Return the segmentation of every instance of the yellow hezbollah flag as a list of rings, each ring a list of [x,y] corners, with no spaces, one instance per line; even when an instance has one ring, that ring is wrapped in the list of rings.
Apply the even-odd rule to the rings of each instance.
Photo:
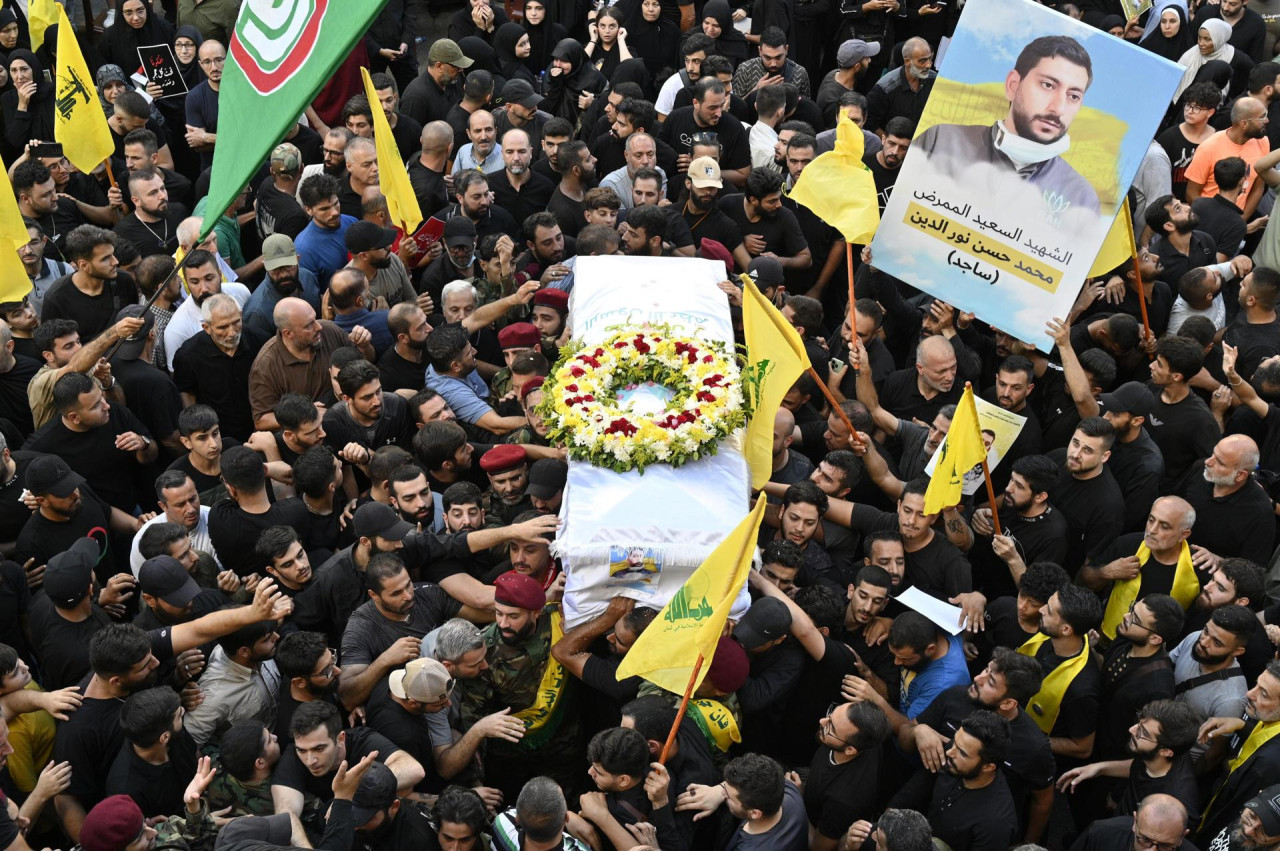
[[[939,457],[924,497],[924,511],[926,515],[935,514],[941,510],[959,503],[962,497],[963,475],[984,460],[986,453],[971,387],[967,384],[946,437],[943,441]]]
[[[361,71],[365,92],[369,102],[378,159],[380,188],[387,201],[391,220],[400,226],[406,234],[412,234],[423,220],[421,211],[384,111],[381,107],[368,70],[362,66]]]
[[[1117,213],[1094,262],[1088,273],[1089,278],[1102,277],[1127,260],[1136,256],[1137,252],[1134,239],[1134,231],[1127,198]]]
[[[4,163],[0,161],[0,302],[18,302],[31,292],[31,282],[17,253],[18,247],[28,241],[29,237],[16,202],[16,198]]]
[[[688,685],[699,656],[703,656],[703,664],[692,688],[697,689],[707,672],[731,608],[751,568],[758,533],[766,505],[766,497],[761,494],[752,510],[721,542],[694,572],[627,652],[618,668],[617,680],[639,676],[670,692],[682,695]]]
[[[38,50],[44,43],[45,32],[48,27],[58,22],[59,5],[53,0],[29,0],[28,9],[28,25],[31,41],[31,47],[33,51]]]
[[[876,188],[872,174],[862,160],[864,153],[864,140],[861,128],[841,112],[836,131],[837,135],[834,149],[817,157],[804,170],[789,195],[794,201],[807,207],[826,223],[840,231],[849,244],[869,244],[880,222]]]
[[[75,34],[63,8],[58,6],[57,60],[56,65],[55,140],[63,145],[65,157],[81,172],[88,174],[114,153],[114,142],[103,111],[98,101],[94,80],[81,53]]]
[[[769,480],[772,472],[772,441],[774,419],[783,398],[797,379],[810,365],[803,343],[797,332],[759,291],[748,276],[743,275],[743,314],[744,334],[747,347],[748,367],[744,372],[744,381],[752,394],[755,403],[745,436],[745,453],[751,470],[752,488],[758,490]]]

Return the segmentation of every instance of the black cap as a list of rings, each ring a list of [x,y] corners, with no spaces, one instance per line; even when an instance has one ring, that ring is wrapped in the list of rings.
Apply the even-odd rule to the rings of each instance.
[[[1266,787],[1255,797],[1246,802],[1243,806],[1253,811],[1261,823],[1264,831],[1271,837],[1280,836],[1280,784]]]
[[[529,496],[542,500],[549,500],[564,489],[567,481],[568,465],[563,460],[552,458],[544,458],[537,461],[530,467],[526,492]]]
[[[51,557],[47,563],[43,585],[45,591],[51,602],[60,608],[69,609],[79,603],[88,593],[93,569],[101,555],[101,549],[97,541],[91,538],[82,538],[75,541],[70,548]]]
[[[1103,410],[1118,413],[1127,413],[1133,416],[1147,417],[1154,406],[1153,396],[1145,385],[1136,381],[1131,381],[1123,384],[1110,392],[1101,394],[1100,399]]]
[[[126,318],[142,318],[144,323],[141,329],[131,336],[123,340],[117,350],[115,357],[121,360],[136,360],[140,358],[147,342],[148,337],[155,324],[155,316],[146,305],[129,305],[122,308],[115,316],[115,321]]]
[[[377,249],[390,247],[394,242],[396,235],[396,230],[382,227],[373,222],[361,220],[350,225],[344,235],[345,245],[349,253],[356,254]]]
[[[446,221],[443,231],[443,238],[447,247],[471,243],[475,243],[477,239],[477,233],[474,223],[462,215],[457,215]]]
[[[265,816],[247,816],[236,818],[227,823],[218,834],[214,849],[220,851],[242,841],[257,841],[283,847],[291,847],[292,831],[291,820],[287,813]]]
[[[752,650],[761,646],[786,634],[792,623],[791,613],[785,603],[772,597],[762,597],[754,602],[743,617],[733,629],[733,635],[745,649]]]
[[[367,823],[380,812],[390,807],[397,798],[397,781],[395,775],[385,764],[375,761],[369,767],[360,781],[352,800],[352,822],[358,829]]]
[[[403,540],[415,527],[405,521],[390,507],[378,502],[369,502],[357,509],[352,520],[354,534],[358,538],[367,538],[380,537],[388,540],[397,541]]]
[[[54,455],[45,455],[31,460],[26,471],[26,487],[33,494],[39,496],[51,495],[58,498],[66,498],[86,481],[84,477],[73,471],[65,461]]]
[[[782,284],[784,280],[783,268],[779,260],[773,257],[758,256],[750,262],[747,272],[757,286],[762,288],[775,287]]]
[[[501,97],[504,103],[517,103],[528,109],[536,109],[543,100],[543,97],[537,94],[529,82],[519,79],[511,79],[506,82],[501,91]]]
[[[185,608],[200,592],[200,588],[183,566],[175,559],[166,555],[159,555],[146,560],[139,569],[138,578],[141,592],[148,595],[159,598],[168,605],[178,608]]]

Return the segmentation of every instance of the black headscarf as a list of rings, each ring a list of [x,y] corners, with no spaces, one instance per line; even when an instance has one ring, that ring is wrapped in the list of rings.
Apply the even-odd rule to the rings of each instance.
[[[702,11],[702,19],[709,17],[715,18],[721,29],[720,35],[716,40],[715,52],[727,57],[737,65],[748,57],[748,43],[743,34],[735,28],[732,13],[727,0],[709,0]]]
[[[5,11],[12,12],[19,25],[19,33],[16,48],[30,49],[31,43],[28,20],[23,5],[16,0],[4,0],[0,5]]]
[[[494,77],[494,97],[498,96],[505,83],[506,78],[501,72],[498,56],[493,47],[488,44],[485,40],[477,36],[468,36],[459,40],[458,44],[464,55],[472,60],[472,64],[467,71],[480,69],[488,72]]]
[[[637,84],[644,93],[645,99],[653,101],[653,91],[652,78],[643,59],[639,58],[632,58],[621,62],[610,77],[610,86],[615,89],[619,84],[628,82]]]
[[[136,29],[129,25],[118,9],[115,24],[108,28],[104,36],[104,50],[107,62],[118,65],[129,75],[140,68],[140,59],[137,51],[139,47],[163,44],[172,44],[175,34],[173,26],[155,13],[149,0],[138,0],[146,8],[146,20],[141,28]]]
[[[525,30],[519,23],[507,22],[497,29],[493,38],[493,48],[497,58],[499,73],[508,80],[515,79],[522,79],[532,84],[536,84],[536,78],[515,53],[516,44],[526,35]]]
[[[543,22],[538,25],[532,25],[526,19],[523,26],[530,38],[531,49],[528,57],[522,61],[535,77],[536,77],[548,68],[551,58],[551,51],[560,40],[566,37],[566,30],[562,25],[552,20],[551,13],[552,9],[548,4],[548,0],[539,0],[546,10]]]
[[[186,83],[189,90],[194,88],[206,79],[205,73],[199,64],[198,51],[204,39],[196,27],[189,25],[185,25],[178,28],[170,44],[174,43],[180,37],[184,37],[193,41],[196,46],[196,54],[190,63],[184,63],[177,59],[175,50],[175,59],[179,72]]]
[[[561,76],[565,87],[577,93],[590,92],[595,93],[607,87],[607,80],[592,64],[583,47],[576,39],[564,38],[559,41],[551,53],[551,58],[569,62],[573,70]]]
[[[18,94],[15,88],[7,91],[0,97],[0,112],[3,116],[4,132],[7,153],[11,156],[25,148],[26,143],[32,139],[51,140],[55,138],[54,103],[54,85],[44,79],[45,66],[32,51],[19,48],[10,52],[7,60],[9,64],[17,60],[25,61],[31,69],[37,90],[31,99],[24,115],[20,117],[18,111]],[[93,80],[86,80],[84,85],[93,86]]]
[[[1196,42],[1198,31],[1189,25],[1185,10],[1175,3],[1164,7],[1158,14],[1162,16],[1164,11],[1172,11],[1176,13],[1180,22],[1179,29],[1173,38],[1165,38],[1159,25],[1147,36],[1139,42],[1139,46],[1157,55],[1175,62]]]
[[[657,21],[649,22],[644,19],[641,4],[637,4],[631,15],[626,19],[627,41],[628,47],[633,56],[642,59],[649,74],[653,78],[661,77],[663,72],[679,66],[680,29],[668,19],[660,14]]]

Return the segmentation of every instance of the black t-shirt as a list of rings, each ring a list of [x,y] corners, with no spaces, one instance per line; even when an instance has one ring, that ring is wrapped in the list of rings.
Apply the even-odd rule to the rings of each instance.
[[[229,357],[215,345],[208,333],[202,330],[185,340],[174,356],[173,381],[178,391],[195,396],[198,403],[210,405],[218,412],[221,434],[245,441],[255,431],[248,393],[249,375],[257,353],[266,342],[256,330],[246,328],[234,355]]]
[[[137,755],[133,747],[126,741],[117,755],[108,773],[105,790],[107,795],[124,794],[130,796],[147,818],[172,815],[184,812],[183,792],[195,774],[197,755],[195,742],[184,728],[172,737],[169,748],[169,760],[161,765],[155,765]]]
[[[824,745],[814,754],[804,789],[804,802],[810,823],[821,836],[833,840],[841,839],[851,824],[861,819],[871,820],[876,814],[876,806],[879,790],[877,782],[883,745],[877,745],[858,754],[856,758],[841,764],[834,763],[834,752]]]
[[[416,715],[409,712],[392,698],[387,679],[383,678],[375,684],[366,705],[367,712],[366,723],[369,728],[393,742],[420,763],[426,772],[424,779],[414,787],[415,791],[437,795],[443,789],[443,782],[434,769],[433,749],[438,744],[447,746],[447,742],[433,743],[426,715]]]
[[[1066,518],[1050,503],[1042,513],[1030,518],[1009,512],[1001,513],[1002,532],[1012,539],[1024,564],[1028,565],[1040,561],[1049,561],[1060,565],[1066,557],[1070,530]],[[1017,589],[1007,564],[993,552],[990,537],[976,537],[968,556],[975,569],[975,583],[988,599],[1017,594]]]
[[[276,186],[274,177],[269,175],[259,184],[255,201],[259,236],[264,239],[275,233],[282,233],[293,239],[309,224],[310,220],[294,195],[282,191]]]
[[[294,497],[275,502],[263,514],[252,514],[243,510],[232,500],[225,500],[211,507],[208,522],[210,539],[223,565],[243,577],[253,573],[265,576],[267,561],[255,552],[257,541],[262,531],[274,525],[285,525],[300,530],[308,527],[310,514],[301,499]]]
[[[954,381],[951,389],[945,392],[936,393],[932,398],[926,400],[919,390],[917,369],[912,368],[896,370],[886,378],[880,392],[880,406],[902,420],[910,421],[916,418],[925,423],[931,423],[941,408],[958,402],[963,392],[963,386],[960,380]]]
[[[1184,273],[1192,269],[1216,263],[1216,244],[1212,237],[1202,231],[1196,230],[1191,233],[1190,243],[1187,254],[1180,253],[1161,233],[1154,236],[1150,243],[1150,250],[1159,256],[1163,264],[1164,270],[1162,274],[1166,280],[1179,281]]]
[[[1219,195],[1206,198],[1202,197],[1192,203],[1192,210],[1200,219],[1199,230],[1205,232],[1214,240],[1218,252],[1232,258],[1239,251],[1246,233],[1246,225],[1240,210],[1235,204]]]
[[[109,412],[109,422],[85,432],[75,432],[65,426],[61,417],[55,417],[33,434],[22,448],[59,456],[75,471],[84,477],[92,488],[111,505],[131,514],[140,501],[150,505],[153,498],[148,493],[144,478],[148,470],[138,463],[135,453],[117,449],[115,443],[119,435],[130,432],[153,439],[153,435],[127,406],[111,405]]]
[[[171,203],[161,222],[145,223],[138,218],[136,211],[126,216],[114,226],[114,231],[117,236],[131,243],[143,257],[159,254],[171,254],[176,251],[179,243],[177,233],[178,226],[186,216],[186,210],[176,203]]]
[[[1190,468],[1195,462],[1212,454],[1214,446],[1220,436],[1220,431],[1208,407],[1197,393],[1191,391],[1183,400],[1171,405],[1162,399],[1161,387],[1148,383],[1153,399],[1153,405],[1143,426],[1160,450],[1164,466],[1164,473],[1160,487],[1162,493],[1170,493],[1180,489]]]
[[[1190,754],[1183,754],[1175,758],[1168,772],[1160,777],[1151,777],[1147,772],[1145,763],[1138,759],[1133,759],[1128,777],[1115,796],[1117,807],[1116,812],[1121,815],[1131,815],[1135,813],[1140,802],[1150,794],[1169,794],[1180,800],[1189,812],[1188,824],[1195,824],[1200,814],[1200,795],[1193,768],[1193,761]]]
[[[1020,625],[1017,614],[1017,600],[1015,596],[1007,596],[992,600],[985,609],[985,619],[988,624],[984,634],[987,640],[995,647],[1019,648],[1028,640],[1036,635],[1039,631],[1026,632]]]
[[[114,319],[119,310],[125,306],[135,304],[139,301],[137,290],[132,277],[121,270],[114,281],[104,281],[102,291],[98,296],[88,296],[76,288],[69,275],[60,278],[51,285],[44,298],[40,320],[46,322],[54,318],[64,318],[76,321],[81,340],[86,343],[99,335],[114,323]]]
[[[449,204],[450,198],[442,174],[429,169],[421,163],[420,157],[414,157],[408,162],[407,169],[409,180],[422,211],[437,210]]]
[[[123,360],[117,358],[112,360],[112,374],[119,383],[125,395],[128,408],[144,423],[150,434],[160,438],[175,436],[178,430],[177,420],[183,406],[179,391],[170,377],[151,363],[139,359]],[[222,409],[215,408],[222,417]]]
[[[1144,427],[1139,430],[1137,438],[1127,443],[1117,440],[1112,446],[1110,459],[1106,462],[1122,491],[1126,507],[1123,527],[1125,531],[1132,531],[1143,527],[1151,505],[1159,495],[1160,484],[1164,471],[1163,455]]]
[[[346,622],[340,650],[341,665],[371,664],[396,641],[403,637],[422,638],[451,618],[457,616],[462,605],[434,583],[422,582],[415,584],[414,603],[405,621],[392,621],[378,611],[373,600],[369,600],[354,611]]]
[[[1189,140],[1181,133],[1180,127],[1176,125],[1163,131],[1156,139],[1169,157],[1172,167],[1172,187],[1174,195],[1180,200],[1185,200],[1187,181],[1185,174],[1200,144]]]
[[[898,795],[911,794],[913,784],[923,784],[932,790],[926,813],[935,838],[943,841],[948,848],[970,851],[1004,851],[1016,843],[1018,820],[1013,797],[1003,774],[997,774],[992,783],[980,789],[966,789],[961,778],[942,772],[935,777],[925,772],[916,776]],[[890,807],[898,805],[896,796],[890,803]],[[912,799],[918,799],[918,795],[912,794]]]
[[[195,485],[200,499],[201,505],[211,507],[228,498],[226,488],[219,474],[207,474],[197,469],[188,453],[179,457],[169,464],[168,470],[180,470],[190,477]],[[223,437],[223,452],[241,443],[233,438]]]
[[[529,215],[546,210],[555,187],[551,182],[535,172],[529,172],[529,178],[518,191],[511,186],[505,169],[496,173],[488,175],[488,185],[497,203],[508,211],[521,224]]]
[[[112,622],[110,616],[96,605],[92,605],[89,617],[79,622],[72,622],[59,615],[47,595],[41,594],[34,600],[31,610],[30,625],[41,670],[41,684],[48,690],[54,690],[78,684],[90,672],[89,641],[94,634]]]
[[[694,106],[675,108],[661,124],[660,137],[679,154],[692,154],[692,140],[694,135],[705,132],[715,132],[722,147],[721,157],[719,163],[722,170],[735,170],[749,167],[751,162],[749,136],[741,121],[726,111],[715,126],[706,128],[699,126],[694,119]]]
[[[1062,566],[1072,575],[1087,557],[1091,558],[1114,539],[1121,530],[1125,508],[1122,493],[1111,472],[1104,465],[1100,474],[1085,480],[1077,479],[1065,468],[1050,491],[1050,502],[1063,513],[1070,528],[1070,538],[1067,557]]]
[[[415,429],[414,417],[410,412],[408,402],[395,393],[382,392],[382,415],[370,426],[366,427],[356,422],[351,416],[346,402],[341,402],[327,410],[323,419],[323,425],[326,435],[324,443],[336,452],[353,442],[373,452],[386,445],[407,446],[412,439]]]
[[[787,721],[780,731],[778,752],[785,765],[802,765],[807,763],[818,746],[813,734],[831,702],[840,702],[840,688],[844,675],[857,673],[855,648],[848,646],[857,643],[852,636],[842,640],[829,636],[824,638],[825,650],[821,660],[815,660],[805,653],[802,674],[788,701],[784,715]],[[870,654],[862,657],[878,676],[896,676],[891,656],[885,651],[889,665],[872,665],[873,658]]]
[[[1100,670],[1091,660],[1081,669],[1068,686],[1061,701],[1058,717],[1050,733],[1050,737],[1083,738],[1095,732],[1097,723],[1100,696],[1102,687]],[[1060,665],[1069,660],[1054,654],[1052,641],[1046,641],[1038,647],[1034,658],[1039,662],[1044,676],[1048,676]]]
[[[738,225],[715,205],[707,213],[694,213],[683,207],[682,212],[683,218],[688,225],[695,245],[700,246],[702,239],[707,238],[717,241],[731,252],[743,243],[742,232]]]
[[[292,747],[283,750],[272,778],[272,785],[285,787],[301,792],[306,796],[326,801],[331,800],[333,796],[331,785],[337,769],[337,760],[330,772],[318,777],[313,775],[302,763]],[[377,761],[385,763],[389,757],[401,750],[394,743],[382,735],[366,727],[356,727],[345,730],[345,758],[349,765],[353,765],[374,750],[378,751]]]
[[[872,173],[877,193],[877,202],[882,215],[892,193],[897,178],[902,168],[890,169],[881,164],[876,152],[865,154],[862,161]]]
[[[30,649],[22,627],[31,604],[31,594],[25,572],[17,563],[6,559],[0,562],[0,641],[16,649],[20,656],[26,655],[29,659]]]
[[[586,225],[585,216],[585,201],[576,201],[570,198],[562,191],[558,184],[551,193],[545,207],[546,211],[554,215],[564,235],[576,237]]]
[[[906,553],[906,568],[903,588],[913,586],[930,595],[945,600],[973,590],[972,570],[968,561],[960,551],[940,534],[934,533],[931,540],[922,548]],[[850,526],[865,535],[878,531],[898,531],[897,514],[877,510],[864,505],[854,505]]]
[[[764,252],[772,252],[780,257],[792,257],[809,247],[794,213],[785,207],[780,208],[774,216],[762,215],[759,221],[752,222],[748,219],[744,206],[744,196],[740,193],[723,196],[718,202],[719,208],[739,229],[743,236],[754,235],[762,237],[765,242]]]
[[[1268,564],[1271,558],[1275,534],[1275,519],[1271,499],[1256,481],[1250,479],[1238,491],[1222,497],[1213,497],[1213,485],[1203,479],[1203,461],[1196,463],[1189,472],[1182,495],[1196,511],[1196,521],[1189,539],[1189,544],[1201,546],[1221,557],[1240,557],[1261,565]]]
[[[31,517],[32,513],[19,498],[25,487],[25,477],[27,466],[40,454],[24,450],[13,450],[10,457],[15,463],[15,472],[13,478],[6,482],[0,482],[0,542],[15,542],[23,527]]]
[[[34,430],[34,423],[27,393],[28,384],[41,367],[40,363],[23,355],[15,354],[13,367],[6,372],[0,374],[0,416],[10,421],[24,439]]]
[[[425,364],[411,362],[404,359],[392,345],[383,354],[377,364],[384,392],[393,393],[398,390],[405,389],[416,391],[421,390],[425,384]]]
[[[66,551],[80,538],[89,537],[95,540],[104,554],[96,570],[99,580],[104,582],[116,572],[109,523],[111,506],[95,494],[87,484],[80,487],[82,499],[79,507],[66,522],[56,522],[48,519],[38,511],[32,513],[18,536],[15,551],[15,559],[22,563],[33,557],[36,565],[45,564],[56,554]]]
[[[1093,754],[1094,759],[1122,759],[1129,755],[1130,736],[1128,732],[1139,712],[1145,705],[1154,700],[1174,698],[1174,681],[1173,666],[1166,651],[1162,648],[1153,656],[1145,658],[1130,657],[1132,643],[1118,636],[1104,658],[1102,666],[1102,681],[1101,708]]]
[[[1229,324],[1223,337],[1223,341],[1238,348],[1237,372],[1248,380],[1263,360],[1280,352],[1280,320],[1268,323],[1249,323],[1242,312]],[[1215,358],[1215,368],[1220,362],[1220,358]]]

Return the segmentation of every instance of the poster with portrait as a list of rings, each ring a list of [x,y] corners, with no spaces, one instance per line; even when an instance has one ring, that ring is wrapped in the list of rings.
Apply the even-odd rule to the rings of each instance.
[[[1006,410],[975,395],[974,400],[983,442],[986,449],[988,470],[994,470],[1010,449],[1026,422],[1026,417]],[[980,464],[963,475],[962,492],[967,496],[977,493],[984,485],[982,468]],[[946,445],[945,437],[927,464],[924,472],[931,477]]]
[[[1029,0],[968,0],[871,246],[874,266],[1025,341],[1042,342],[1046,320],[1067,315],[1156,130],[1183,70],[1176,64]]]

